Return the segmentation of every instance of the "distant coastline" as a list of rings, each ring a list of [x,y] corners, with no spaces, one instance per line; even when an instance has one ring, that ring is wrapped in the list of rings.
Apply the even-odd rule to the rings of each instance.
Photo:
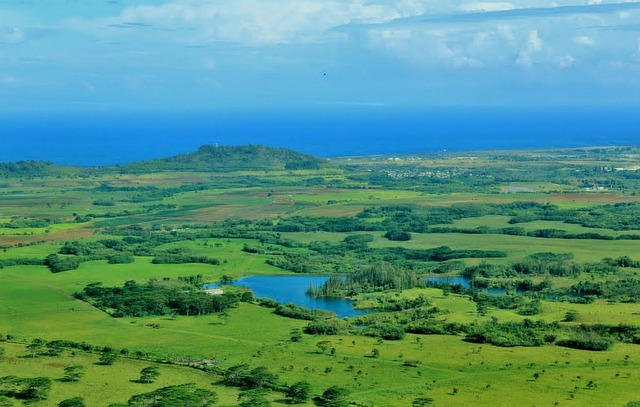
[[[128,115],[124,114],[54,115],[35,118],[26,116],[0,117],[0,128],[3,146],[0,150],[0,162],[24,160],[44,160],[64,165],[96,166],[121,164],[193,151],[203,144],[235,145],[252,144],[287,148],[324,158],[347,156],[413,154],[448,151],[495,150],[545,148],[561,148],[620,145],[640,145],[640,117],[635,109],[470,109],[375,109],[371,108],[314,112],[268,111],[245,112],[235,111],[213,113]]]

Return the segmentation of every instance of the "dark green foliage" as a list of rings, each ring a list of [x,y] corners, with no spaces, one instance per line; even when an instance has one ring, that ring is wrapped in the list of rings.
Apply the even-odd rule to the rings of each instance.
[[[79,258],[75,257],[59,256],[56,254],[51,254],[45,259],[45,263],[53,273],[56,273],[65,271],[74,270],[78,268],[81,262]]]
[[[380,263],[366,269],[360,270],[348,275],[345,279],[338,277],[332,277],[325,282],[322,286],[315,288],[309,288],[308,293],[314,296],[320,296],[337,297],[365,292],[377,291],[393,289],[396,290],[425,286],[424,280],[420,278],[414,273],[401,269],[390,266],[384,263]]]
[[[321,406],[328,407],[345,407],[349,405],[347,398],[349,394],[349,392],[346,388],[338,386],[331,386],[324,391],[321,396],[316,399],[317,404]]]
[[[160,372],[158,367],[156,366],[150,366],[143,368],[140,372],[140,377],[137,382],[144,383],[152,383],[160,376]]]
[[[85,407],[85,403],[83,398],[81,397],[74,397],[72,398],[66,399],[60,402],[57,406],[60,407]]]
[[[253,389],[241,392],[238,397],[239,404],[237,405],[240,407],[267,407],[272,404],[265,398],[266,392],[264,389],[259,388],[257,389]]]
[[[64,368],[64,375],[63,379],[64,381],[75,382],[79,380],[84,374],[84,370],[83,366],[79,365],[73,365]]]
[[[41,259],[31,258],[14,258],[10,259],[0,259],[0,269],[7,267],[15,266],[20,265],[44,265],[45,261]]]
[[[277,375],[270,372],[267,368],[263,366],[252,369],[246,363],[229,367],[223,374],[223,382],[229,385],[251,389],[256,388],[265,388],[276,389],[279,387],[278,383],[279,379]]]
[[[570,310],[565,313],[564,323],[565,322],[573,322],[578,320],[579,316],[579,315],[578,311],[574,310]]]
[[[0,163],[0,174],[4,177],[16,177],[49,175],[58,171],[60,171],[60,167],[53,166],[53,163],[44,161],[22,160],[15,162],[6,162]]]
[[[107,349],[101,352],[99,359],[99,364],[104,365],[113,365],[117,359],[118,355],[118,354],[115,350]]]
[[[577,277],[583,270],[582,266],[573,261],[573,257],[570,253],[559,254],[544,252],[546,253],[536,253],[528,256],[523,260],[512,265],[513,270],[518,274],[533,275],[544,275],[546,274],[559,277],[563,276],[568,277]]]
[[[301,341],[303,337],[301,329],[295,328],[291,330],[290,335],[290,341],[293,342],[297,342]],[[0,355],[0,360],[1,358],[1,353]]]
[[[412,239],[411,233],[403,231],[395,230],[390,230],[390,231],[385,232],[384,237],[392,241],[408,241]]]
[[[115,206],[116,204],[113,200],[103,199],[99,199],[92,202],[92,205],[96,206],[100,206],[111,207]]]
[[[473,331],[465,337],[465,341],[476,343],[489,343],[498,346],[506,347],[519,346],[542,346],[545,342],[545,336],[549,331],[549,326],[541,321],[533,321],[526,319],[519,323],[511,322],[499,323],[494,321],[475,326]]]
[[[217,146],[205,145],[199,148],[197,152],[185,154],[163,159],[158,159],[128,164],[120,167],[120,171],[129,172],[172,171],[211,171],[222,172],[246,170],[288,170],[317,169],[325,164],[325,160],[302,154],[287,149],[266,147],[257,145],[235,146]]]
[[[387,340],[402,340],[405,336],[405,332],[402,326],[400,325],[388,323],[377,323],[379,324],[369,325],[363,329],[363,335],[381,338]]]
[[[10,222],[5,222],[0,224],[0,227],[13,229],[24,228],[44,228],[49,226],[54,223],[51,219],[47,219],[26,217],[12,217]]]
[[[308,334],[315,335],[336,335],[344,333],[348,330],[348,325],[343,321],[335,319],[320,319],[312,321],[304,328],[304,332]]]
[[[311,388],[310,384],[306,381],[300,381],[293,384],[287,388],[285,394],[289,401],[293,404],[301,404],[306,402],[310,399],[311,395]]]
[[[23,400],[27,403],[37,402],[46,399],[50,391],[52,382],[50,378],[46,377],[26,378],[22,378],[14,376],[6,376],[1,378],[0,379],[0,396],[4,396],[9,398],[13,398]]]
[[[421,397],[414,399],[412,402],[412,407],[422,407],[427,406],[433,404],[435,400],[433,398],[429,397]]]
[[[200,406],[205,407],[210,406],[216,403],[218,398],[215,392],[200,388],[196,388],[193,383],[165,387],[146,393],[133,396],[128,401],[127,406],[144,407],[187,407]]]
[[[194,263],[198,263],[214,265],[220,265],[220,260],[213,258],[209,258],[205,256],[199,256],[187,254],[177,253],[163,253],[155,256],[152,260],[152,264],[177,264]]]
[[[129,264],[134,262],[135,261],[134,256],[127,254],[115,254],[117,255],[110,256],[108,259],[108,263],[111,264]]]
[[[210,295],[189,285],[182,286],[166,285],[150,280],[147,284],[138,284],[134,281],[128,281],[121,287],[104,287],[96,283],[87,285],[81,293],[76,294],[77,298],[82,299],[107,312],[114,317],[129,316],[139,317],[147,315],[165,315],[175,313],[182,315],[201,315],[220,312],[237,305],[240,300],[240,295],[236,293],[225,293],[218,295]]]
[[[328,318],[336,315],[330,311],[318,310],[314,310],[308,309],[302,306],[298,306],[294,304],[290,304],[284,305],[280,304],[275,308],[274,313],[283,316],[290,318],[296,319],[309,320],[309,321],[320,318]]]
[[[588,338],[575,338],[559,340],[555,343],[560,346],[583,350],[599,351],[603,351],[607,350],[612,346],[613,342],[610,338],[593,337]]]

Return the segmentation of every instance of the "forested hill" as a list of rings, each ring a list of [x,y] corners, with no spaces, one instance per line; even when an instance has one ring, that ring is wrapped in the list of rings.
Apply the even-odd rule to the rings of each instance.
[[[326,164],[325,160],[283,148],[275,148],[257,145],[233,146],[221,146],[203,145],[196,152],[181,154],[173,157],[136,162],[121,166],[120,170],[135,172],[166,171],[214,171],[218,172],[225,171],[250,170],[278,170],[317,169]]]

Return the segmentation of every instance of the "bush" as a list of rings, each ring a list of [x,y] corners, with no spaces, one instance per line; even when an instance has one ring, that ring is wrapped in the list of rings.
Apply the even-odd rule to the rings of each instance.
[[[562,340],[555,342],[559,346],[583,350],[598,351],[604,351],[609,349],[612,345],[613,341],[607,338],[572,338],[570,339]]]
[[[390,231],[385,232],[384,237],[392,241],[408,241],[412,239],[412,237],[411,233],[402,231],[394,230],[390,230]]]
[[[108,260],[108,264],[128,264],[133,263],[135,259],[132,255],[124,254],[118,254],[111,256]]]

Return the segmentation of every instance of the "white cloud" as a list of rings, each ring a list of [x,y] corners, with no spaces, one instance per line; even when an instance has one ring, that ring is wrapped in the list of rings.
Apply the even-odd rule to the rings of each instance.
[[[511,10],[515,8],[514,4],[507,2],[475,2],[461,5],[460,9],[465,12],[481,12],[500,11]]]
[[[533,64],[533,55],[541,51],[543,46],[543,42],[538,35],[538,30],[531,30],[528,34],[527,38],[523,47],[520,51],[517,59],[515,64],[530,68]]]
[[[571,55],[566,55],[558,59],[558,66],[563,69],[566,68],[570,67],[574,64],[575,60],[575,58]]]
[[[0,74],[0,84],[5,85],[14,85],[19,83],[21,79],[13,75],[7,74]]]
[[[579,36],[575,38],[575,41],[580,44],[585,45],[592,45],[594,44],[594,40],[589,36],[585,35],[581,36]]]
[[[538,34],[538,30],[533,30],[529,32],[529,33],[527,45],[528,50],[533,51],[541,51],[543,43]]]
[[[257,45],[300,42],[314,42],[326,40],[328,31],[338,26],[353,23],[382,23],[394,19],[422,13],[425,9],[421,2],[406,0],[393,5],[360,0],[356,1],[320,0],[272,0],[268,1],[256,0],[215,0],[211,1],[183,0],[157,5],[145,5],[130,7],[123,10],[120,15],[95,21],[73,19],[66,22],[71,26],[79,29],[90,30],[97,35],[117,35],[117,31],[128,31],[132,30],[147,31],[159,34],[163,31],[171,33],[171,38],[181,38],[183,42],[203,43],[224,41]]]
[[[17,27],[13,26],[7,26],[3,27],[0,27],[0,43],[16,44],[21,42],[25,40],[25,35],[23,30]]]

